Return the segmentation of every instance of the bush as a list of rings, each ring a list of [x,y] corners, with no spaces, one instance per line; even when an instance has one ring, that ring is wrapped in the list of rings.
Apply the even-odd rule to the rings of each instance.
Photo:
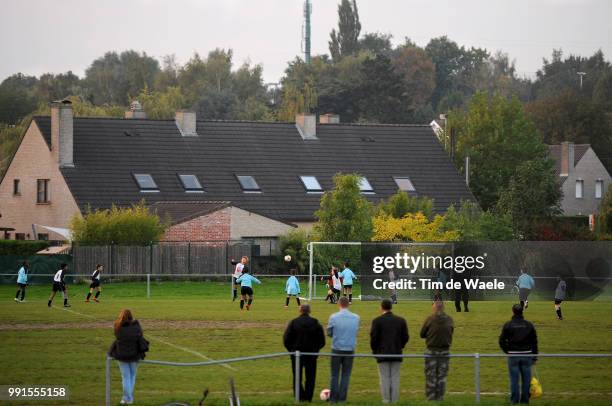
[[[35,240],[37,241],[25,240],[0,240],[0,255],[11,255],[27,257],[35,254],[39,251],[47,248],[51,245],[48,241],[43,241]]]
[[[151,213],[148,207],[142,201],[137,205],[125,208],[121,208],[114,206],[109,210],[94,210],[88,209],[86,214],[82,217],[75,215],[71,222],[73,241],[83,244],[98,245],[118,244],[123,245],[146,245],[160,240],[168,226],[168,221],[162,222],[157,214]]]
[[[309,262],[309,254],[307,248],[308,242],[311,241],[310,233],[302,229],[294,229],[281,236],[279,242],[283,258],[286,255],[290,255],[292,259],[290,266],[298,268],[300,272],[301,272],[307,269]]]

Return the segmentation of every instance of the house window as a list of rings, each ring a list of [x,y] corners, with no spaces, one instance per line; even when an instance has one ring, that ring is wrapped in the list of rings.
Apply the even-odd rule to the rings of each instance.
[[[25,240],[25,233],[16,233],[15,236],[15,240]]]
[[[50,196],[49,179],[38,179],[37,182],[37,203],[39,204],[43,204],[50,203]]]
[[[134,178],[141,190],[141,192],[159,192],[158,187],[155,182],[153,178],[150,174],[133,174]]]
[[[578,198],[583,198],[583,188],[584,184],[583,180],[576,180],[575,193],[575,197]]]
[[[394,179],[400,191],[413,192],[417,190],[415,188],[409,177],[394,177]]]
[[[253,176],[243,175],[236,175],[237,178],[244,192],[261,192],[261,189]]]
[[[13,195],[17,196],[21,195],[20,183],[20,179],[14,179],[13,184]]]
[[[361,192],[367,194],[373,194],[374,190],[369,182],[366,177],[361,177],[360,180],[359,187]]]
[[[48,241],[49,239],[49,234],[47,233],[38,233],[38,240]]]
[[[602,198],[603,192],[603,180],[596,180],[595,187],[595,198],[600,199]]]
[[[315,176],[300,176],[300,178],[307,192],[312,193],[322,192],[323,190],[320,184]]]
[[[196,175],[178,175],[181,181],[186,192],[190,192],[194,193],[203,192],[203,188]]]

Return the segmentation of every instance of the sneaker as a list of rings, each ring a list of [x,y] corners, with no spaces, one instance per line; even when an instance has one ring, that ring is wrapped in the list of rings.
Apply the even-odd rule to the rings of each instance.
[[[48,307],[51,307],[52,306],[52,302],[50,301],[48,301]]]
[[[246,305],[246,310],[249,311],[251,306],[252,305]]]
[[[289,306],[285,305],[284,308],[287,309],[288,309]]]
[[[23,299],[18,301],[20,302],[18,303],[22,303],[27,302]]]
[[[65,308],[71,307],[72,306],[68,303],[67,303],[65,304],[64,305]]]
[[[19,303],[19,299],[18,298],[14,298],[15,302]]]
[[[525,309],[528,308],[528,301],[525,301],[525,306],[524,307]]]
[[[121,405],[124,405],[129,403],[125,400],[123,398],[120,402]]]
[[[94,302],[99,303],[99,300],[97,298],[93,298]]]
[[[87,299],[86,298],[85,303],[90,303],[90,301],[91,300]]]

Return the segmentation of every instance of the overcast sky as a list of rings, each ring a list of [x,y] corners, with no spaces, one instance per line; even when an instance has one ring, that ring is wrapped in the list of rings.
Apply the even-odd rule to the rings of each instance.
[[[16,72],[37,75],[47,72],[59,73],[71,70],[81,77],[92,60],[110,50],[121,51],[131,49],[142,51],[160,59],[165,54],[175,54],[179,63],[184,63],[195,52],[205,55],[214,47],[233,48],[236,66],[246,60],[263,64],[266,82],[278,82],[287,63],[301,52],[302,0],[3,0],[0,4],[0,80]],[[553,48],[562,48],[564,52],[588,56],[601,47],[609,61],[612,57],[612,0],[357,0],[363,32],[380,32],[393,34],[394,43],[402,42],[406,35],[423,47],[432,37],[446,35],[462,45],[487,47],[490,51],[502,50],[515,60],[520,74],[531,76],[541,67],[542,58],[550,56]],[[337,25],[337,0],[312,0],[312,54],[328,53],[329,32]]]

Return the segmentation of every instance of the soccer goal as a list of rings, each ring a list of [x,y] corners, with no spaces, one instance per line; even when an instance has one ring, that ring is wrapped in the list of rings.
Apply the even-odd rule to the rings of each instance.
[[[357,276],[356,289],[354,287],[355,298],[362,300],[377,300],[381,298],[380,292],[374,292],[371,288],[373,278],[377,276],[372,272],[371,265],[373,256],[393,256],[399,253],[412,256],[447,255],[453,255],[454,249],[454,244],[450,243],[396,242],[398,243],[376,242],[322,242],[314,241],[308,243],[309,261],[308,300],[324,299],[327,294],[326,279],[333,265],[341,271],[345,262],[348,262],[349,266]],[[440,279],[440,271],[430,269],[418,274],[421,278]],[[425,297],[417,297],[418,292],[403,292],[396,295],[402,299],[424,299]],[[400,276],[410,279],[417,276],[404,274]],[[386,269],[384,275],[387,279],[390,274]],[[394,277],[399,277],[399,273],[397,273]]]

